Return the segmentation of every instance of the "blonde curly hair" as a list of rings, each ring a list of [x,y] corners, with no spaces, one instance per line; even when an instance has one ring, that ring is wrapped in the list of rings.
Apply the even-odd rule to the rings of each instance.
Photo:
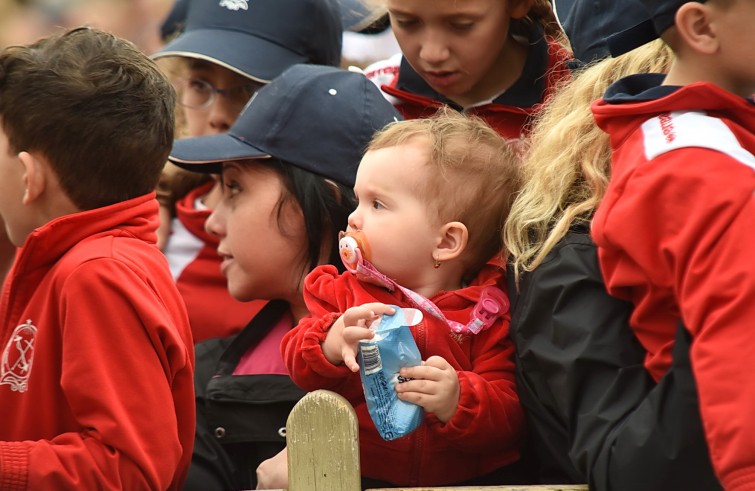
[[[657,40],[617,58],[608,58],[594,63],[582,69],[569,81],[565,81],[535,121],[529,151],[525,158],[522,171],[524,183],[513,204],[503,232],[503,240],[514,270],[517,286],[522,273],[534,270],[571,227],[580,223],[588,224],[604,194],[610,178],[611,151],[608,136],[596,126],[590,108],[591,103],[601,97],[610,84],[627,75],[638,73],[667,72],[672,56],[671,50],[661,41]]]

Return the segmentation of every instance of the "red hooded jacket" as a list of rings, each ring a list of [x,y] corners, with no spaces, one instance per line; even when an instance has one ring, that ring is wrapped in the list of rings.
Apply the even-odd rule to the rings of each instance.
[[[755,371],[751,368],[755,353],[755,263],[755,156],[755,103],[703,82],[680,87],[661,86],[663,75],[636,75],[615,83],[592,108],[598,125],[610,134],[612,149],[612,180],[592,222],[592,234],[599,249],[599,261],[609,293],[632,301],[636,307],[629,322],[648,353],[646,364],[656,381],[668,370],[676,327],[682,322],[692,335],[691,361],[699,393],[702,417],[714,469],[726,490],[755,490]]]
[[[193,345],[185,308],[168,270],[167,262],[156,245],[158,206],[154,193],[113,205],[58,218],[33,231],[21,249],[3,287],[0,311],[0,347],[3,351],[0,372],[0,490],[179,490],[190,464],[195,428],[195,410],[193,376]]]
[[[445,425],[433,415],[426,413],[424,421],[416,431],[397,440],[383,441],[369,415],[359,375],[342,366],[333,366],[323,355],[321,344],[333,322],[348,308],[370,302],[410,306],[402,294],[360,282],[349,272],[339,275],[335,267],[329,265],[316,268],[305,280],[305,299],[311,314],[285,335],[281,346],[285,361],[294,382],[305,390],[328,389],[341,393],[355,407],[360,427],[361,468],[363,476],[408,486],[423,486],[452,484],[483,475],[516,461],[525,428],[523,414],[515,389],[513,356],[514,348],[508,337],[509,315],[475,336],[460,336],[452,333],[445,324],[429,314],[411,330],[424,360],[433,355],[441,356],[456,368],[460,383],[460,401],[455,413]],[[489,264],[472,285],[455,291],[441,292],[431,299],[449,319],[466,324],[483,289],[488,286],[502,287],[503,271]]]

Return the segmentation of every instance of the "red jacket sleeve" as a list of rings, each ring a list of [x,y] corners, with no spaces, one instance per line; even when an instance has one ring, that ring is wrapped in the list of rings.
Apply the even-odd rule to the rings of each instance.
[[[292,380],[304,390],[328,389],[338,392],[354,404],[354,400],[364,396],[360,391],[348,390],[355,387],[347,382],[354,377],[359,378],[359,373],[352,373],[345,365],[337,366],[331,364],[324,356],[321,346],[331,326],[346,309],[353,305],[353,298],[349,291],[339,283],[339,273],[334,266],[327,265],[316,268],[305,278],[304,293],[305,301],[310,314],[284,336],[281,345],[282,354]]]

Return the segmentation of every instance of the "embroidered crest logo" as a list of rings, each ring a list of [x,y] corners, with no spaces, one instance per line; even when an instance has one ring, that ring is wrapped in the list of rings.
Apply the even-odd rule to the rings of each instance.
[[[248,0],[221,0],[219,4],[222,7],[224,7],[230,10],[236,11],[241,10],[248,10]]]
[[[37,327],[32,324],[30,319],[25,323],[20,325],[15,328],[2,353],[2,364],[0,370],[0,385],[9,385],[12,391],[25,392],[28,388],[28,381],[32,366],[34,351],[34,344],[37,331]]]

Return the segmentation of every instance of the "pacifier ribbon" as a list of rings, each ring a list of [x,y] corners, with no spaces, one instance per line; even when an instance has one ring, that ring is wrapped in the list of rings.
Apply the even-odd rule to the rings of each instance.
[[[470,321],[466,324],[447,319],[440,309],[430,300],[418,293],[400,285],[380,272],[369,260],[370,256],[370,250],[364,234],[360,231],[339,232],[339,254],[346,269],[356,276],[358,280],[386,288],[390,292],[399,289],[415,307],[434,316],[447,324],[452,331],[458,334],[476,334],[492,326],[498,318],[503,316],[509,310],[509,302],[505,295],[499,288],[491,286],[485,288],[482,293],[470,316]]]

